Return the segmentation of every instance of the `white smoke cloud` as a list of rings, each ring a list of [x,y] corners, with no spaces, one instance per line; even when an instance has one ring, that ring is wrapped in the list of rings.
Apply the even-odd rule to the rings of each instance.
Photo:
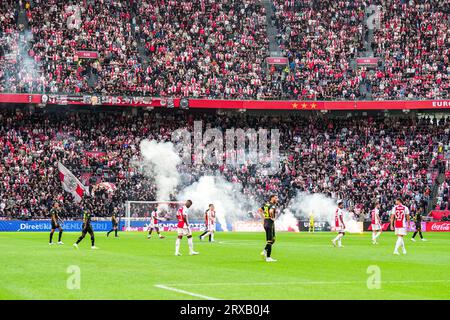
[[[158,201],[166,201],[170,200],[170,194],[174,192],[180,181],[180,176],[177,167],[181,162],[179,155],[176,152],[172,143],[170,142],[158,142],[154,140],[150,141],[146,139],[140,142],[140,149],[143,159],[139,164],[144,171],[145,175],[153,178],[157,187],[157,192],[156,196]]]
[[[242,185],[238,183],[233,183],[226,181],[222,176],[203,176],[196,182],[182,190],[178,195],[178,199],[183,200],[191,199],[193,202],[192,210],[200,210],[203,212],[207,209],[209,204],[214,204],[216,213],[217,220],[221,224],[224,231],[227,231],[227,224],[237,220],[244,220],[250,211],[255,212],[258,207],[256,201],[245,196],[242,192]]]
[[[275,226],[281,230],[286,231],[290,231],[299,232],[298,221],[297,217],[291,212],[287,209],[285,209],[281,215],[279,215],[275,221]]]
[[[285,210],[285,213],[291,214],[304,220],[309,220],[310,215],[313,214],[315,221],[327,221],[333,227],[335,223],[335,213],[337,206],[337,200],[320,193],[314,193],[312,194],[300,192],[290,202],[288,206]],[[351,233],[360,232],[360,229],[357,222],[353,218],[352,214],[344,209],[344,221],[347,231]]]
[[[195,182],[185,187],[181,187],[181,191],[176,194],[178,201],[184,201],[188,199],[193,201],[192,210],[202,214],[212,202],[215,206],[217,218],[223,229],[227,232],[227,223],[232,223],[236,221],[248,220],[262,206],[255,199],[245,194],[240,183],[231,183],[221,176],[217,175],[205,175]],[[157,201],[165,201],[170,200],[170,195],[175,192],[181,181],[181,177],[177,167],[181,164],[181,159],[171,142],[162,142],[144,140],[139,144],[143,160],[139,164],[145,175],[154,179],[157,189]],[[334,216],[337,205],[336,200],[319,193],[312,194],[304,193],[299,193],[290,202],[286,208],[278,217],[275,225],[282,230],[290,230],[298,232],[297,222],[298,218],[308,220],[311,213],[313,213],[316,221],[326,221],[334,227]],[[347,232],[359,232],[360,229],[350,213],[346,212],[344,219]]]

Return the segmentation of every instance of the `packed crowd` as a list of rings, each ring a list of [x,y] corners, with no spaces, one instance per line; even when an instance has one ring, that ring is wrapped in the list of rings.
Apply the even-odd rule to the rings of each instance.
[[[359,86],[361,79],[361,72],[353,69],[350,65],[352,59],[356,58],[364,42],[363,37],[363,29],[365,6],[365,0],[351,1],[316,1],[306,0],[294,1],[274,0],[275,15],[274,20],[279,32],[278,39],[280,46],[290,61],[289,70],[283,82],[283,92],[289,97],[295,97],[295,99],[357,99],[360,93]]]
[[[372,94],[375,99],[398,99],[425,98],[429,99],[446,98],[450,97],[450,3],[446,1],[435,0],[427,1],[414,0],[409,1],[403,0],[394,0],[383,4],[380,8],[380,28],[375,31],[374,40],[372,46],[376,57],[380,58],[382,63],[370,80],[373,87]]]
[[[449,1],[397,0],[387,1],[371,0],[341,1],[321,0],[273,0],[272,22],[278,31],[276,38],[280,49],[290,61],[284,69],[266,65],[265,60],[269,55],[266,9],[259,0],[190,1],[170,0],[97,0],[74,1],[56,0],[4,0],[0,9],[0,92],[95,93],[133,95],[222,98],[227,99],[364,99],[370,96],[359,87],[364,84],[373,99],[445,98],[449,97],[450,51]],[[373,40],[367,39],[366,10],[372,4],[380,5],[380,27],[375,30]],[[372,71],[354,66],[354,59],[366,53],[367,41],[372,41],[373,54],[381,61]],[[98,57],[84,58],[80,51],[94,51]]]
[[[68,193],[62,190],[57,171],[57,161],[61,162],[87,185],[94,186],[103,181],[114,183],[118,189],[112,193],[98,188],[89,200],[93,205],[98,216],[107,216],[114,211],[123,214],[125,200],[156,200],[156,182],[144,175],[139,166],[140,155],[139,142],[145,138],[169,142],[173,130],[184,127],[193,132],[193,120],[202,120],[204,127],[233,128],[276,128],[280,130],[281,169],[272,175],[257,165],[244,165],[236,167],[229,165],[181,165],[182,185],[189,185],[204,175],[220,175],[232,183],[241,184],[244,197],[261,204],[269,193],[278,193],[283,208],[298,192],[323,193],[335,199],[344,199],[346,207],[357,215],[365,215],[377,199],[383,204],[382,212],[386,212],[396,196],[403,196],[413,212],[427,205],[434,181],[433,173],[442,150],[448,152],[450,119],[435,120],[412,118],[351,118],[283,116],[225,115],[206,113],[147,112],[142,110],[136,115],[125,112],[102,112],[72,111],[60,112],[38,109],[33,113],[19,109],[0,111],[0,217],[41,218],[46,216],[52,203],[57,200],[62,201],[66,216],[72,216],[80,211]],[[173,200],[178,192],[174,189]]]
[[[29,77],[21,76],[22,64],[10,65],[11,70],[0,83],[0,91],[68,93],[92,92],[114,94],[235,98],[270,97],[272,91],[263,84],[265,72],[262,65],[267,49],[266,25],[264,8],[255,0],[230,0],[218,2],[210,0],[196,1],[152,1],[144,0],[122,1],[112,0],[72,2],[57,0],[36,0],[31,2],[26,14],[29,28],[21,33],[25,36],[26,58],[39,76]],[[98,52],[98,59],[82,59],[78,52],[83,50]],[[13,29],[9,33],[20,33]]]

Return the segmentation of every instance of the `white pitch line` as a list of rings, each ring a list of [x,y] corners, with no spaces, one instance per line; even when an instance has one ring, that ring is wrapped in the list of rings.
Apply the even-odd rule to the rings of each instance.
[[[175,286],[259,286],[282,285],[322,285],[320,284],[328,285],[351,284],[365,284],[367,281],[312,281],[294,282],[290,282],[272,282],[250,283],[195,283],[187,284],[183,283],[177,284],[168,284]],[[449,280],[401,280],[383,281],[379,281],[383,284],[397,284],[420,283],[445,283],[450,282],[450,278]]]
[[[155,287],[163,289],[180,293],[192,296],[197,297],[208,300],[221,300],[219,299],[203,295],[198,294],[175,288],[163,285],[155,285]]]

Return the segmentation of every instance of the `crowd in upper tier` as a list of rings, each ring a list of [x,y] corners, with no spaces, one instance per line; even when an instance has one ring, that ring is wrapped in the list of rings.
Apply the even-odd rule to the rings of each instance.
[[[190,112],[178,113],[174,111],[148,112],[140,110],[136,116],[128,112],[82,111],[67,110],[57,112],[51,109],[38,109],[34,112],[22,109],[13,110],[1,109],[0,114],[0,216],[22,218],[45,217],[54,201],[61,200],[66,215],[75,216],[79,209],[69,194],[62,189],[57,170],[57,161],[61,162],[91,189],[100,182],[113,182],[118,189],[113,193],[98,188],[91,199],[96,215],[106,216],[113,212],[123,213],[125,200],[156,200],[156,182],[142,173],[137,164],[141,158],[139,144],[144,138],[170,142],[172,132],[179,128],[186,128],[192,132],[194,120],[203,120],[203,129],[209,127],[224,130],[231,128],[276,128],[280,130],[280,170],[272,173],[257,165],[181,165],[182,181],[172,194],[176,196],[183,186],[190,185],[204,175],[219,175],[237,186],[241,185],[243,194],[250,202],[263,203],[271,192],[279,195],[281,206],[285,207],[298,192],[323,193],[334,199],[344,199],[346,208],[359,216],[366,215],[378,199],[382,204],[381,212],[386,213],[391,207],[395,197],[402,196],[412,212],[428,205],[439,168],[450,151],[450,118],[434,119],[411,117],[357,117],[343,118],[320,116],[267,115],[263,116],[242,114],[224,115]]]
[[[191,1],[169,0],[88,0],[78,1],[56,0],[3,0],[0,10],[0,92],[69,93],[73,94],[98,93],[117,95],[135,95],[218,98],[231,99],[324,99],[425,99],[448,98],[450,87],[450,18],[448,1],[434,0],[393,0],[388,2],[377,0],[334,1],[330,0],[273,0],[268,8],[259,0],[207,0]],[[288,58],[288,65],[281,67],[266,64],[266,59],[270,54],[268,23],[273,25],[277,33],[273,39],[282,54]],[[379,20],[372,36],[368,36],[367,9],[372,5],[379,6]],[[373,69],[355,64],[355,58],[371,55],[380,60]],[[95,58],[83,58],[79,51],[94,51],[99,55]]]

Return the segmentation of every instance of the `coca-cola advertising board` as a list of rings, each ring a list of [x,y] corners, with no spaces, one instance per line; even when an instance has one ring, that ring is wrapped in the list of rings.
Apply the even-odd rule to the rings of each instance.
[[[426,231],[433,232],[450,232],[450,222],[427,222],[426,225]]]

